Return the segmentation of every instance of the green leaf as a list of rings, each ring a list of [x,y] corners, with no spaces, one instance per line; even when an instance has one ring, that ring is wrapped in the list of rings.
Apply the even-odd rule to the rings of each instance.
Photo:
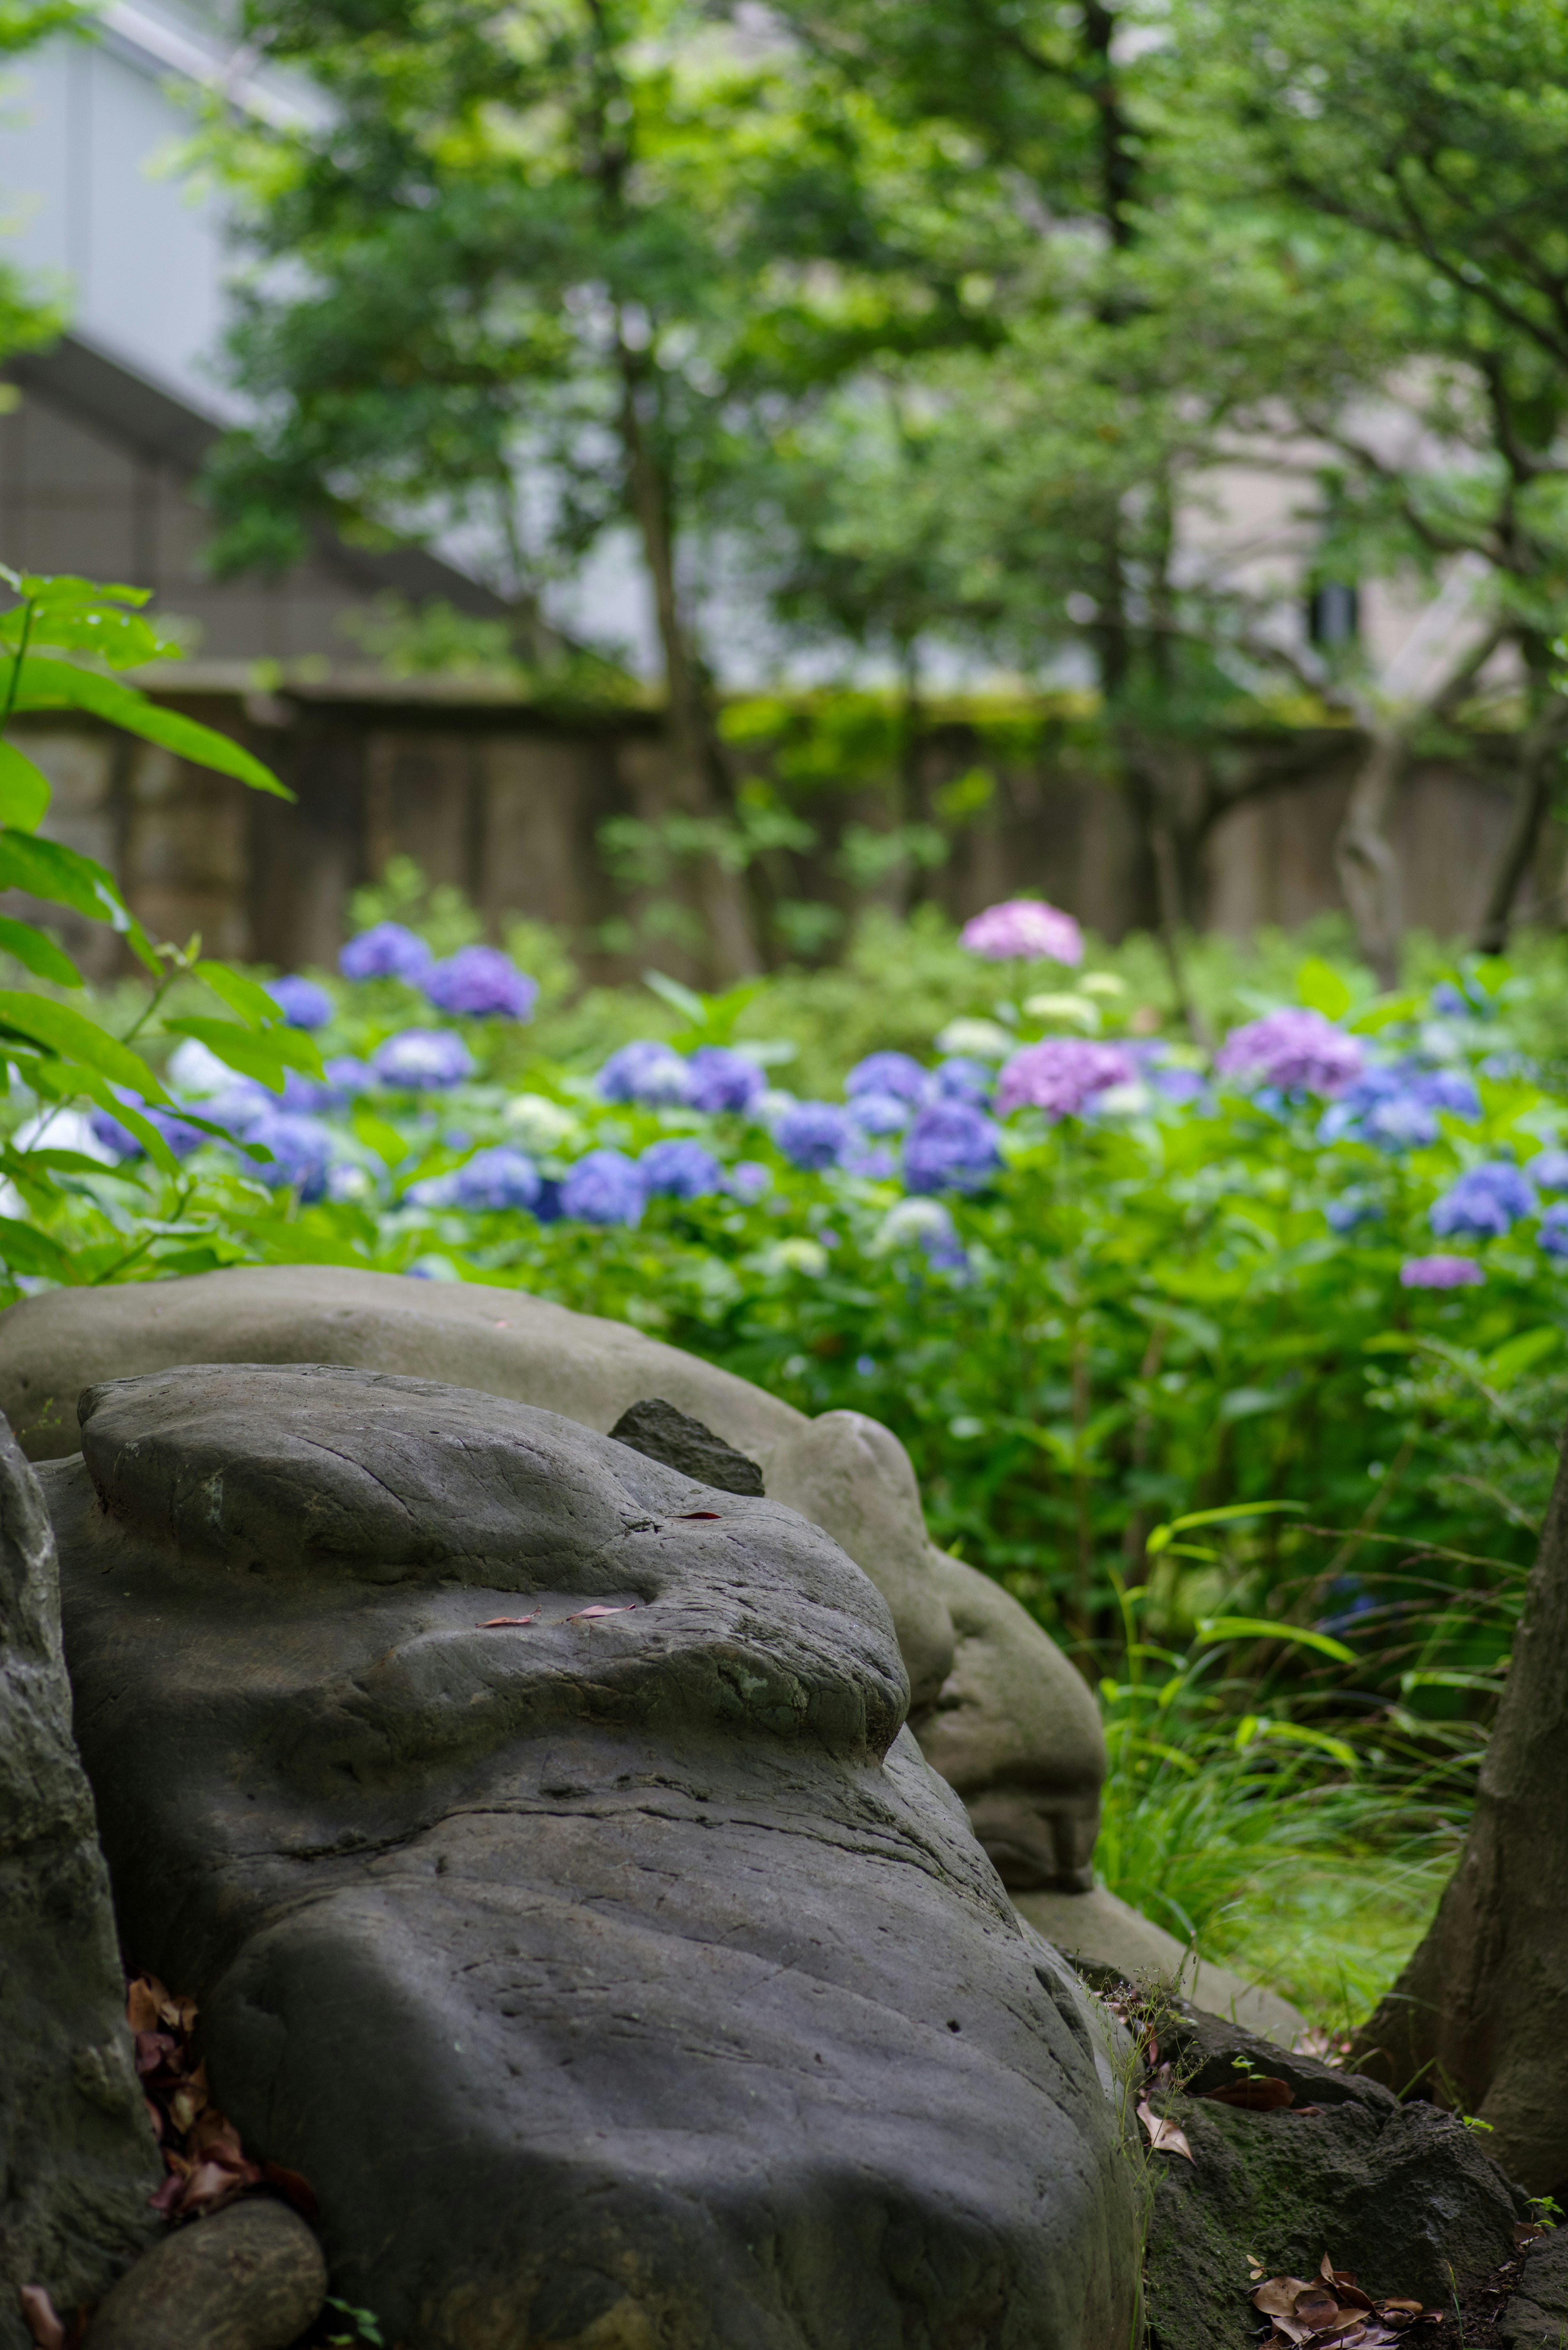
[[[63,1061],[99,1072],[112,1083],[130,1088],[146,1099],[162,1103],[170,1099],[161,1083],[140,1055],[107,1034],[96,1023],[74,1009],[24,992],[0,990],[0,1024],[48,1048]]]
[[[9,916],[0,916],[0,947],[38,976],[63,986],[78,987],[85,984],[77,967],[59,947],[39,928]]]
[[[1354,1652],[1340,1642],[1320,1633],[1286,1624],[1260,1618],[1234,1617],[1200,1619],[1195,1636],[1199,1642],[1207,1643],[1239,1638],[1265,1638],[1312,1648],[1340,1663],[1355,1664],[1357,1660]]]
[[[644,983],[686,1018],[694,1027],[706,1026],[710,1008],[704,997],[659,972],[649,970],[643,973]]]
[[[410,1156],[413,1147],[393,1125],[362,1105],[357,1105],[352,1115],[351,1126],[354,1135],[364,1146],[380,1159],[389,1170],[398,1167]]]
[[[262,1029],[283,1024],[283,1012],[273,997],[260,985],[220,962],[202,959],[192,966],[193,972],[252,1029]]]
[[[1517,1335],[1498,1347],[1486,1357],[1485,1367],[1489,1383],[1503,1390],[1557,1349],[1563,1335],[1555,1326],[1543,1326]]]
[[[77,1089],[88,1097],[135,1137],[151,1160],[165,1174],[177,1177],[181,1171],[179,1162],[162,1134],[140,1110],[132,1107],[93,1072],[79,1069],[72,1073],[77,1077]],[[120,1173],[120,1170],[100,1166],[99,1174]],[[139,1180],[133,1173],[124,1180]]]
[[[29,833],[34,831],[51,803],[52,787],[47,776],[12,743],[0,740],[0,822]]]
[[[271,771],[231,738],[153,702],[133,688],[82,667],[30,655],[25,658],[14,707],[18,710],[78,708],[195,763],[235,778],[252,788],[292,801],[295,795]],[[0,664],[0,693],[14,661]]]
[[[109,922],[153,972],[161,970],[146,932],[126,907],[115,878],[95,860],[57,842],[11,829],[0,829],[0,889],[15,888],[51,902],[65,905],[90,920]]]
[[[1304,1513],[1305,1505],[1292,1500],[1275,1500],[1249,1504],[1237,1503],[1183,1514],[1170,1522],[1155,1527],[1147,1538],[1146,1549],[1156,1555],[1168,1547],[1175,1535],[1197,1526],[1272,1513]]]
[[[29,1225],[11,1218],[0,1217],[0,1257],[14,1273],[48,1277],[68,1283],[73,1276],[70,1254],[50,1237]]]
[[[1342,974],[1322,958],[1311,957],[1299,967],[1295,981],[1297,996],[1302,1004],[1316,1011],[1332,1020],[1338,1021],[1353,1003],[1353,992]]]
[[[1426,1000],[1416,993],[1380,996],[1345,1023],[1352,1034],[1373,1034],[1391,1025],[1406,1024],[1420,1017]]]
[[[198,1017],[182,1017],[164,1023],[168,1033],[195,1037],[232,1068],[264,1084],[277,1093],[283,1090],[286,1067],[317,1078],[324,1074],[318,1050],[304,1033],[280,1025],[259,1034],[238,1024]]]
[[[0,1169],[6,1176],[22,1180],[36,1180],[41,1176],[52,1177],[60,1174],[100,1175],[105,1171],[104,1162],[75,1151],[51,1149],[45,1146],[19,1152],[8,1147],[0,1147]]]

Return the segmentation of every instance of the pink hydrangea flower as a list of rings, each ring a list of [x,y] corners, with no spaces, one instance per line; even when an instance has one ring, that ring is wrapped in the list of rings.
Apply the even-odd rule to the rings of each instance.
[[[1486,1279],[1482,1268],[1470,1258],[1440,1254],[1408,1260],[1400,1266],[1399,1278],[1401,1285],[1407,1288],[1447,1289],[1480,1284]]]
[[[1249,1077],[1287,1092],[1304,1090],[1333,1097],[1361,1076],[1365,1060],[1364,1047],[1318,1011],[1289,1006],[1231,1031],[1216,1055],[1216,1069],[1222,1075]]]
[[[989,960],[1046,960],[1075,966],[1083,961],[1084,949],[1080,927],[1071,916],[1039,899],[1017,899],[992,906],[967,922],[960,934],[961,946]]]
[[[1121,1046],[1072,1038],[1053,1038],[1021,1049],[1005,1063],[1001,1073],[996,1100],[997,1115],[1004,1117],[1023,1105],[1040,1107],[1054,1118],[1079,1114],[1093,1098],[1113,1086],[1135,1081],[1138,1073],[1133,1055]]]

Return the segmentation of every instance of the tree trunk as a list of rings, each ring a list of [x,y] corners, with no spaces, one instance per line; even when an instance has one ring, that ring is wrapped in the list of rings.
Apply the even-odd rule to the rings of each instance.
[[[1568,732],[1568,698],[1552,693],[1529,730],[1520,751],[1518,795],[1509,832],[1489,888],[1485,907],[1474,941],[1479,952],[1501,954],[1507,946],[1516,897],[1534,860],[1551,805],[1552,782]]]
[[[1420,2093],[1489,2124],[1488,2151],[1532,2193],[1568,2201],[1568,1465],[1561,1465],[1497,1723],[1481,1772],[1474,1825],[1432,1926],[1395,1986],[1356,2036],[1351,2062],[1401,2089],[1418,2084]]]
[[[622,428],[631,501],[653,589],[665,673],[669,739],[672,760],[674,798],[684,814],[716,819],[725,813],[715,785],[719,755],[705,689],[691,650],[680,608],[668,486],[649,442],[639,403],[643,372],[636,353],[623,346],[619,354],[623,385]],[[743,875],[715,853],[706,853],[696,860],[696,888],[704,929],[708,983],[722,985],[761,970]]]
[[[1390,724],[1374,723],[1363,759],[1353,783],[1345,817],[1335,842],[1335,862],[1355,929],[1358,950],[1384,989],[1397,985],[1402,923],[1400,869],[1387,834],[1407,757],[1408,739],[1405,730]]]

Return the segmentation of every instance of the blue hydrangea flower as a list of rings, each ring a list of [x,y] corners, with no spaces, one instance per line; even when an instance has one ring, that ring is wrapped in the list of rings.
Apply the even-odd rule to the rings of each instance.
[[[450,1178],[452,1204],[476,1213],[533,1208],[539,1195],[541,1179],[534,1161],[523,1151],[507,1145],[480,1150]]]
[[[272,1157],[261,1162],[247,1161],[246,1170],[270,1187],[297,1189],[302,1203],[310,1204],[323,1197],[333,1150],[333,1138],[329,1130],[312,1118],[275,1111],[254,1121],[244,1139],[249,1144],[265,1146]]]
[[[928,1088],[928,1072],[909,1054],[886,1049],[870,1054],[855,1066],[846,1076],[844,1089],[847,1098],[871,1095],[889,1096],[915,1107],[925,1097]]]
[[[651,1107],[684,1105],[691,1099],[691,1079],[688,1063],[668,1045],[656,1040],[638,1039],[617,1050],[602,1066],[595,1078],[596,1088],[603,1101]]]
[[[338,967],[342,976],[354,982],[389,977],[418,984],[432,963],[432,952],[427,942],[405,926],[394,921],[383,921],[357,935],[339,951]]]
[[[464,1041],[452,1031],[409,1029],[388,1039],[375,1051],[370,1065],[377,1080],[385,1087],[410,1091],[441,1090],[462,1083],[473,1075],[475,1065]]]
[[[1556,1202],[1548,1207],[1542,1217],[1538,1232],[1538,1243],[1542,1251],[1552,1256],[1562,1258],[1568,1257],[1568,1202]]]
[[[943,1058],[929,1076],[927,1098],[964,1101],[978,1108],[990,1107],[996,1075],[989,1065],[973,1057],[961,1055]]]
[[[968,1270],[969,1259],[947,1208],[935,1199],[922,1198],[903,1200],[887,1213],[873,1246],[877,1253],[913,1244],[919,1247],[933,1268],[957,1273]]]
[[[1507,1232],[1516,1219],[1532,1213],[1536,1204],[1533,1190],[1519,1169],[1510,1162],[1488,1162],[1467,1170],[1432,1207],[1428,1220],[1434,1232],[1441,1236],[1497,1237]]]
[[[211,1139],[172,1113],[147,1104],[140,1096],[117,1086],[113,1090],[121,1101],[146,1118],[162,1138],[177,1159],[185,1158]],[[119,1159],[129,1160],[143,1156],[143,1144],[129,1128],[106,1110],[96,1108],[88,1116],[88,1124],[95,1139]],[[203,1102],[201,1115],[211,1116],[211,1106]],[[45,1147],[49,1147],[52,1138],[46,1138]]]
[[[319,985],[298,974],[288,974],[266,984],[266,992],[283,1013],[286,1025],[304,1031],[313,1031],[327,1024],[332,1018],[335,1007],[329,995]]]
[[[620,1150],[602,1147],[587,1153],[573,1166],[560,1184],[559,1207],[562,1217],[601,1225],[635,1225],[639,1222],[646,1201],[645,1178],[637,1163]]]
[[[688,1138],[658,1140],[643,1150],[639,1161],[649,1194],[691,1200],[711,1196],[722,1188],[722,1170],[718,1159],[701,1143]]]
[[[1460,991],[1449,982],[1439,982],[1432,990],[1428,1000],[1430,1012],[1439,1016],[1459,1017],[1471,1015],[1474,1008]]]
[[[528,1020],[539,992],[536,982],[520,971],[511,959],[494,948],[477,944],[465,947],[429,970],[421,982],[425,997],[438,1009],[450,1014]]]
[[[947,1190],[974,1191],[987,1181],[1000,1163],[993,1121],[965,1103],[932,1103],[919,1112],[905,1141],[903,1159],[906,1184],[913,1193],[927,1194]]]
[[[772,1170],[760,1162],[742,1159],[730,1168],[725,1178],[725,1189],[735,1198],[749,1204],[764,1196],[773,1185]]]
[[[1383,1211],[1380,1204],[1375,1196],[1360,1187],[1351,1187],[1325,1205],[1324,1215],[1332,1229],[1345,1235],[1363,1226],[1381,1220]]]
[[[913,1113],[911,1103],[903,1098],[887,1092],[867,1091],[852,1096],[848,1103],[849,1115],[855,1125],[864,1135],[880,1136],[901,1132],[909,1123]]]
[[[898,1173],[898,1162],[893,1151],[884,1144],[857,1138],[847,1149],[840,1163],[845,1172],[867,1180],[884,1181],[894,1180]]]
[[[1541,1152],[1528,1163],[1525,1172],[1539,1191],[1550,1192],[1568,1190],[1568,1151],[1561,1149],[1548,1149]]]
[[[753,1109],[766,1086],[763,1070],[743,1055],[726,1047],[706,1045],[698,1047],[687,1059],[688,1098],[693,1107],[709,1114],[727,1111],[744,1113]]]
[[[1480,1116],[1480,1105],[1470,1080],[1459,1072],[1425,1069],[1414,1061],[1400,1061],[1368,1068],[1325,1113],[1319,1128],[1320,1139],[1331,1142],[1347,1136],[1394,1149],[1423,1147],[1438,1139],[1439,1111],[1470,1120]]]
[[[794,1166],[805,1170],[821,1170],[839,1164],[856,1138],[847,1112],[836,1105],[818,1100],[793,1103],[776,1121],[773,1137],[779,1150]]]

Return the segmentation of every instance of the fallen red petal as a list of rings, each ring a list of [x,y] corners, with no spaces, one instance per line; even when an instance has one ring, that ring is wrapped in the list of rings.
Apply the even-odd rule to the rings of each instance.
[[[537,1620],[536,1615],[517,1617],[500,1616],[482,1621],[475,1628],[519,1627],[532,1624]]]
[[[603,1617],[624,1612],[633,1612],[637,1603],[631,1603],[624,1606],[594,1605],[576,1612],[566,1620],[574,1621]]]

